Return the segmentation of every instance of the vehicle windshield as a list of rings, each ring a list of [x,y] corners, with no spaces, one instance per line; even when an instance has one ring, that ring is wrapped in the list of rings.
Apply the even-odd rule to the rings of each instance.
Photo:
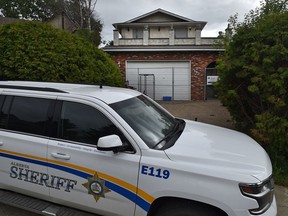
[[[160,106],[150,99],[143,95],[123,101],[118,102],[110,105],[135,131],[149,147],[149,148],[162,149],[165,145],[172,137],[172,136],[179,128],[179,120],[176,119],[167,112],[160,107]]]

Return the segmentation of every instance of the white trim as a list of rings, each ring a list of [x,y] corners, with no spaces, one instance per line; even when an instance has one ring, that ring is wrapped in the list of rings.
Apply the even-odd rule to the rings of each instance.
[[[192,48],[147,48],[149,49],[145,48],[105,48],[105,47],[101,49],[106,52],[139,52],[137,51],[146,52],[155,52],[162,51],[160,52],[171,51],[175,52],[178,51],[197,51],[195,52],[204,51],[220,52],[224,52],[226,50],[223,48],[194,48],[196,49]]]

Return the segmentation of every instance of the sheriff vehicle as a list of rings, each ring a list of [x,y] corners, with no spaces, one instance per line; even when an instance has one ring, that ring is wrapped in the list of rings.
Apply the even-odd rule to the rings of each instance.
[[[34,82],[8,81],[0,81],[0,88],[0,198],[1,202],[30,210],[43,215],[80,215],[165,216],[248,216],[253,215],[276,216],[277,212],[270,159],[260,145],[246,135],[230,130],[197,122],[175,118],[155,102],[139,92],[127,89],[87,85]]]

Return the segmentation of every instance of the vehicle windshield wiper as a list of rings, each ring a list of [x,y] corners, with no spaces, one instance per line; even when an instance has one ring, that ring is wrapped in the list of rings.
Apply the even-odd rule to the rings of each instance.
[[[171,137],[178,132],[179,128],[180,128],[179,125],[180,125],[178,119],[177,121],[176,119],[175,124],[173,128],[167,135],[154,145],[152,149],[160,149],[164,147],[167,142],[163,142],[166,140],[171,138],[169,137]]]
[[[186,124],[184,120],[180,119],[176,119],[177,123],[174,127],[172,131],[168,134],[161,140],[155,145],[154,145],[153,149],[162,150],[167,149],[174,145],[184,130]],[[166,140],[168,140],[167,142],[163,142]]]

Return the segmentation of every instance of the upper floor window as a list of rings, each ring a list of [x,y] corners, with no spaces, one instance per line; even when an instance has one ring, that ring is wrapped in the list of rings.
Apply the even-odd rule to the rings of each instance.
[[[186,28],[176,28],[174,29],[175,33],[175,38],[187,38],[188,36],[188,29]]]
[[[133,30],[133,38],[139,39],[143,39],[143,29],[141,28],[136,28],[134,29]]]

